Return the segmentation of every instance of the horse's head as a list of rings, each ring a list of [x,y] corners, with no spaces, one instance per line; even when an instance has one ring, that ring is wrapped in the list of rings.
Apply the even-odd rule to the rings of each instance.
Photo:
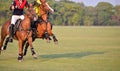
[[[50,13],[54,13],[54,10],[50,7],[46,1],[47,0],[39,0],[41,1],[41,5],[44,9],[45,11],[49,11]]]
[[[29,18],[33,20],[37,20],[37,16],[35,11],[33,7],[33,5],[34,4],[30,3],[26,12],[26,14]]]

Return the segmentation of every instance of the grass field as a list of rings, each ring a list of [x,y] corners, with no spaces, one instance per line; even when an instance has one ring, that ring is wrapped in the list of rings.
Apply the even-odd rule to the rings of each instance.
[[[59,43],[60,44],[56,45],[51,41],[51,43],[46,43],[46,41],[41,39],[36,40],[33,44],[36,52],[38,56],[38,59],[33,59],[31,55],[30,48],[27,55],[27,56],[24,57],[24,61],[20,63],[20,62],[17,61],[18,53],[18,48],[17,41],[13,41],[15,42],[9,44],[7,50],[3,51],[1,55],[0,56],[0,71],[120,71],[120,27],[67,27],[55,26],[53,30],[53,31],[56,35],[59,41]]]

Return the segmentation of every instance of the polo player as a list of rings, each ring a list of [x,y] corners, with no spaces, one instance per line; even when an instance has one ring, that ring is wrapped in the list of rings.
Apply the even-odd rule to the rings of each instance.
[[[25,6],[28,7],[28,3],[27,0],[14,0],[11,5],[10,8],[10,10],[13,10],[11,21],[11,24],[9,28],[10,33],[9,37],[10,36],[9,40],[12,41],[13,40],[14,32],[14,27],[17,20],[19,19],[23,20],[24,18],[24,14],[23,16],[24,12],[23,10]]]

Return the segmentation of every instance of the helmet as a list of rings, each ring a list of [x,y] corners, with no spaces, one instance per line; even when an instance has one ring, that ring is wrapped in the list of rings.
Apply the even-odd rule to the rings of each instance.
[[[37,3],[40,4],[41,4],[41,1],[40,0],[36,0]]]

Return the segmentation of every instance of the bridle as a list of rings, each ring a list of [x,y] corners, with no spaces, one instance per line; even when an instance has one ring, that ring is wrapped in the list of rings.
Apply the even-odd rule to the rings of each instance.
[[[43,10],[47,11],[42,14],[39,16],[41,17],[47,14],[48,15],[50,8],[46,9]],[[47,2],[43,2],[40,7],[46,8],[45,7],[47,6],[46,3]],[[47,23],[49,21],[46,21],[41,18],[43,22]]]
[[[35,18],[37,18],[36,14],[34,10],[33,6],[28,6],[28,11],[32,16],[31,20]]]

